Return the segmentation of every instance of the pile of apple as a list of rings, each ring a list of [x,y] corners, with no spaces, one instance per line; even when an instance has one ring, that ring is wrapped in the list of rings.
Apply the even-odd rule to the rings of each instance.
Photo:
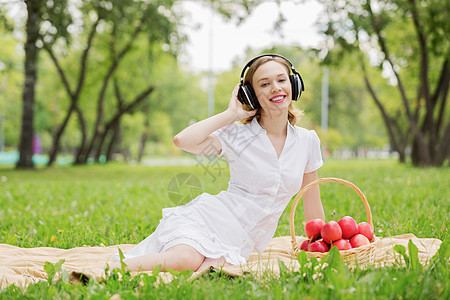
[[[370,244],[374,236],[372,227],[366,222],[357,223],[351,216],[345,216],[337,222],[333,221],[330,221],[326,223],[320,219],[315,219],[306,223],[305,228],[305,232],[308,239],[303,242],[300,246],[301,250],[313,252],[328,252],[331,246],[335,246],[340,250],[347,250]]]

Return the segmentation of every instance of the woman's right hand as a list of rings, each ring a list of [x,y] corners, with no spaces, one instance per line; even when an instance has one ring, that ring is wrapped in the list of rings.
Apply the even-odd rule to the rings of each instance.
[[[238,99],[239,84],[237,84],[234,89],[229,103],[229,107],[224,111],[220,113],[195,123],[184,129],[174,137],[173,141],[175,146],[186,151],[197,154],[219,154],[222,150],[221,142],[219,140],[213,133],[215,130],[231,124],[236,121],[250,117],[256,114],[257,110],[247,111]]]
[[[241,120],[252,116],[256,114],[257,110],[257,109],[249,111],[244,109],[243,104],[239,101],[238,97],[238,93],[240,86],[241,85],[237,84],[236,85],[232,93],[231,97],[227,111],[235,116],[236,120]]]

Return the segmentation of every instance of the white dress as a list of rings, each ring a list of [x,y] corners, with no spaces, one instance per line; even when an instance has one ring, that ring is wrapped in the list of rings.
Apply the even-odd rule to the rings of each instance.
[[[162,209],[163,217],[155,231],[151,235],[125,254],[125,258],[138,257],[146,254],[163,252],[174,245],[185,244],[192,246],[205,257],[214,258],[224,257],[227,262],[236,265],[245,263],[252,251],[263,252],[273,237],[279,218],[292,197],[298,192],[302,184],[303,174],[317,170],[323,164],[320,148],[320,142],[316,133],[288,123],[287,137],[279,159],[275,150],[265,131],[254,118],[250,124],[231,124],[213,132],[220,140],[222,147],[220,155],[225,155],[230,167],[230,179],[227,191],[223,191],[216,195],[203,193],[185,205]]]

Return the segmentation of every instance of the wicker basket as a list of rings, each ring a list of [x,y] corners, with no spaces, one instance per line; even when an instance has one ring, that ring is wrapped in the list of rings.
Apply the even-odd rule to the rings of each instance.
[[[339,178],[319,178],[301,189],[295,198],[290,211],[290,226],[291,240],[293,249],[292,254],[296,257],[301,250],[295,234],[294,218],[297,205],[301,197],[312,187],[321,183],[332,182],[340,183],[350,187],[359,195],[363,202],[366,210],[368,223],[373,227],[372,216],[370,207],[365,196],[357,186],[350,182]],[[339,250],[342,259],[348,263],[355,263],[363,265],[374,261],[375,243],[374,244],[375,236],[370,244],[348,250]],[[312,252],[308,252],[306,253],[312,257],[321,258],[325,256],[328,253]]]

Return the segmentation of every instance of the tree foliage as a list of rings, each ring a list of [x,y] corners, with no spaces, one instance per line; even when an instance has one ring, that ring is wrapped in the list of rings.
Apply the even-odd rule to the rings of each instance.
[[[34,124],[52,164],[61,151],[76,156],[76,163],[114,159],[120,153],[127,159],[141,159],[145,152],[155,155],[179,154],[171,146],[170,137],[194,121],[207,117],[206,87],[201,84],[205,74],[195,75],[178,67],[176,55],[182,48],[185,38],[179,34],[179,24],[183,24],[183,11],[174,7],[178,1],[87,1],[59,2],[59,9],[47,0],[42,8],[39,35],[36,45],[41,49],[37,67],[39,81],[34,108]],[[238,82],[243,62],[263,52],[279,53],[290,59],[304,79],[307,89],[296,106],[306,111],[298,125],[317,130],[322,140],[330,149],[371,147],[383,145],[387,139],[380,132],[380,121],[374,111],[380,108],[375,101],[369,102],[368,86],[373,88],[389,119],[393,120],[391,143],[399,153],[407,153],[407,149],[414,148],[412,131],[402,101],[389,101],[399,98],[395,69],[408,89],[404,89],[409,105],[418,112],[417,119],[419,127],[424,121],[426,103],[424,96],[420,102],[415,101],[420,80],[417,75],[420,70],[417,46],[405,45],[403,39],[414,40],[416,34],[410,17],[394,18],[401,13],[391,6],[372,5],[379,21],[383,36],[389,46],[394,68],[385,58],[363,4],[348,2],[347,10],[335,7],[328,12],[330,19],[326,32],[330,37],[325,63],[341,63],[330,67],[329,131],[324,133],[320,128],[322,67],[315,53],[294,47],[273,47],[269,49],[250,49],[237,58],[232,70],[216,75],[215,94],[216,112],[223,110],[228,104],[232,87]],[[8,67],[2,71],[2,82],[8,80],[7,94],[0,95],[0,105],[17,115],[21,108],[5,99],[17,98],[17,88],[21,75],[19,66],[14,74],[14,62],[20,66],[23,57],[18,52],[6,59],[0,58]],[[239,22],[258,5],[258,1],[205,1],[204,5],[217,10],[225,17]],[[442,62],[444,43],[436,43],[437,39],[429,37],[436,44],[430,59],[429,81],[436,83],[440,78],[435,66]],[[17,144],[19,137],[17,133],[18,120],[7,119],[7,145]],[[9,55],[16,46],[10,35],[6,45],[0,52]],[[359,27],[357,34],[353,33],[349,15]],[[443,27],[443,20],[433,19],[436,24]],[[447,102],[439,100],[437,108]],[[414,103],[422,103],[419,110]],[[442,122],[447,119],[443,113]],[[14,30],[8,27],[5,32]]]
[[[61,149],[73,151],[77,165],[85,163],[91,158],[98,161],[103,154],[109,159],[118,141],[127,142],[127,138],[121,138],[121,118],[127,114],[133,114],[138,108],[145,111],[143,124],[145,128],[142,133],[138,154],[140,158],[147,139],[159,140],[160,136],[167,143],[168,130],[151,130],[149,126],[159,127],[150,119],[152,115],[167,125],[167,113],[179,115],[178,119],[170,118],[170,124],[176,128],[187,125],[188,121],[180,122],[192,117],[181,110],[198,113],[197,104],[201,91],[190,92],[198,83],[196,76],[186,76],[179,71],[175,59],[186,38],[180,34],[179,25],[183,20],[183,11],[175,7],[177,0],[144,0],[94,1],[86,0],[73,2],[65,1],[26,1],[24,5],[29,11],[23,22],[34,21],[33,25],[22,28],[34,40],[27,43],[25,49],[33,50],[31,69],[37,71],[30,78],[34,88],[38,73],[46,83],[38,86],[38,101],[34,103],[34,89],[26,108],[28,113],[24,115],[22,124],[32,125],[36,124],[44,144],[50,144],[48,165],[52,165]],[[227,19],[243,20],[253,7],[258,5],[257,1],[214,1],[204,0],[204,4],[216,10]],[[15,28],[6,16],[1,19],[9,31],[20,31],[20,25]],[[174,94],[181,99],[191,98],[176,107],[167,104],[175,101]],[[34,135],[34,128],[30,126],[24,135],[29,142]],[[157,107],[151,104],[152,94],[170,98],[160,98]],[[171,81],[176,73],[177,78],[184,77],[180,82]],[[23,147],[31,154],[31,142]],[[152,114],[153,110],[166,112],[159,114]],[[136,120],[140,120],[143,115],[135,114]],[[157,91],[164,86],[168,91]],[[170,73],[169,67],[177,69]],[[9,11],[7,6],[1,12]],[[135,124],[128,119],[127,124]],[[192,87],[187,87],[188,81]]]
[[[338,64],[344,56],[350,53],[358,57],[365,84],[384,120],[392,147],[398,152],[401,161],[405,161],[409,148],[413,164],[422,166],[441,165],[450,153],[450,120],[448,114],[448,104],[449,72],[448,63],[450,52],[450,41],[447,34],[449,29],[448,14],[450,7],[449,1],[426,0],[418,2],[414,0],[388,1],[375,1],[371,0],[359,1],[330,0],[326,2],[328,20],[324,27],[324,33],[329,37],[325,63]],[[382,75],[385,79],[383,84],[395,87],[396,95],[391,94],[387,97],[378,91],[387,89],[374,84],[374,76]]]
[[[17,45],[15,39],[5,30],[0,27],[0,44],[2,45],[0,48],[0,126],[3,130],[0,134],[4,134],[2,141],[5,148],[0,150],[7,151],[14,145],[19,145],[19,136],[20,120],[17,116],[21,115],[20,104],[21,91],[23,84],[23,62],[20,55],[17,53],[16,48]]]
[[[120,1],[83,2],[79,9],[82,14],[81,23],[81,31],[87,33],[76,36],[82,49],[81,54],[75,51],[71,55],[79,55],[80,59],[78,73],[75,84],[71,87],[68,71],[62,67],[59,56],[62,51],[55,50],[55,45],[59,40],[48,38],[47,43],[44,38],[44,48],[49,55],[56,68],[71,102],[69,110],[54,135],[54,140],[50,153],[49,166],[54,162],[58,151],[59,142],[72,114],[75,113],[79,121],[81,134],[81,141],[75,156],[75,164],[86,163],[89,157],[93,156],[97,162],[104,150],[105,139],[109,132],[112,140],[118,136],[114,131],[119,129],[120,118],[145,100],[155,89],[152,85],[148,85],[135,95],[134,99],[127,102],[120,91],[119,71],[126,72],[130,71],[119,68],[124,58],[132,52],[138,39],[142,36],[146,37],[149,45],[164,45],[174,53],[181,40],[177,30],[177,22],[178,18],[171,10],[174,1],[133,1],[125,0]],[[99,89],[96,96],[96,113],[92,128],[92,135],[88,134],[88,123],[84,113],[80,106],[80,98],[82,98],[86,77],[93,73],[98,73],[101,69],[103,73],[98,80]],[[102,63],[97,69],[90,68],[92,64],[88,59],[95,46],[95,53]],[[108,88],[112,86],[111,82],[114,77],[115,83],[113,89],[117,104],[113,105],[108,99]],[[109,120],[105,120],[105,110],[117,107]],[[109,153],[112,149],[111,146],[107,148]],[[70,53],[70,49],[63,49]],[[135,65],[139,67],[139,62]]]
[[[58,1],[40,1],[42,0],[30,1],[25,0],[24,3],[20,3],[27,12],[27,16],[24,29],[25,35],[24,49],[25,53],[24,66],[24,82],[22,92],[22,111],[21,126],[19,146],[19,159],[16,165],[19,168],[33,168],[34,164],[32,159],[33,151],[33,139],[35,130],[34,125],[35,89],[37,79],[37,72],[38,64],[40,35],[45,31],[54,38],[67,36],[67,25],[72,21],[68,12],[68,4],[66,0]],[[8,30],[15,30],[3,12],[0,16],[2,22]]]

